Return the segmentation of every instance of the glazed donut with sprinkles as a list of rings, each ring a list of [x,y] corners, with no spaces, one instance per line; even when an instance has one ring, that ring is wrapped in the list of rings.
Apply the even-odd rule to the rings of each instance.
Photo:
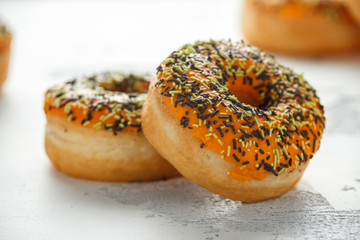
[[[309,162],[319,148],[322,135],[325,125],[324,111],[313,87],[299,74],[280,64],[271,56],[243,42],[219,41],[210,40],[188,44],[173,53],[161,63],[150,85],[149,92],[143,108],[143,126],[144,134],[157,151],[161,154],[185,177],[195,181],[209,190],[224,197],[245,202],[256,202],[277,197],[285,193],[298,182]]]
[[[45,149],[50,159],[57,169],[69,175],[80,178],[104,181],[139,181],[152,180],[172,177],[180,175],[167,161],[156,152],[143,135],[141,125],[141,110],[146,96],[150,78],[146,76],[113,72],[109,72],[88,77],[82,77],[51,88],[46,92],[44,108],[47,120],[45,138]]]

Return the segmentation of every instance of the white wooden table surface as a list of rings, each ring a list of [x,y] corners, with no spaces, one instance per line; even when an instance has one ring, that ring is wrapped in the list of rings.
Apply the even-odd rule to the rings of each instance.
[[[158,64],[172,51],[186,43],[198,40],[229,38],[240,39],[240,1],[206,1],[174,0],[138,1],[9,1],[0,1],[0,17],[7,22],[14,36],[10,73],[0,98],[0,239],[299,239],[360,239],[360,55],[321,59],[299,59],[281,56],[282,62],[305,74],[306,79],[317,89],[326,110],[327,126],[320,148],[299,184],[283,197],[256,204],[244,204],[225,199],[211,193],[192,182],[182,179],[143,183],[122,184],[91,182],[70,178],[56,171],[47,158],[43,145],[45,117],[42,110],[43,94],[49,86],[78,76],[109,70],[136,71],[153,73]]]

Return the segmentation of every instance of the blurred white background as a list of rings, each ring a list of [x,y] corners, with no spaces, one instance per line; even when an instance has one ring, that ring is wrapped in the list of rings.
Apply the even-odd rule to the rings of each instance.
[[[241,0],[182,0],[62,1],[21,1],[1,0],[0,5],[0,18],[6,23],[13,34],[12,54],[9,75],[0,97],[0,239],[215,239],[264,239],[321,238],[356,239],[360,230],[360,170],[358,149],[360,145],[360,54],[322,58],[298,58],[287,56],[277,56],[284,64],[304,73],[305,77],[317,90],[326,110],[327,126],[320,150],[315,156],[300,183],[284,197],[258,204],[246,205],[221,198],[184,179],[140,184],[118,184],[98,183],[72,179],[54,170],[46,156],[43,146],[45,118],[42,108],[44,91],[52,85],[78,76],[110,70],[148,72],[153,73],[160,62],[169,54],[184,44],[198,40],[231,38],[235,40],[241,39]]]

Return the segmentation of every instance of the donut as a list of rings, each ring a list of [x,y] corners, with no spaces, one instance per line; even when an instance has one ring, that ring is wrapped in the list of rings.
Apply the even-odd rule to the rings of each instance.
[[[356,50],[360,50],[360,28],[356,23],[346,7],[342,0],[318,0],[314,1],[302,0],[245,0],[245,4],[243,13],[242,26],[243,33],[247,41],[256,46],[269,51],[277,52],[286,54],[305,55],[311,55],[332,54]]]
[[[154,180],[178,176],[180,174],[162,157],[156,152],[143,135],[141,121],[141,111],[151,77],[131,74],[124,74],[116,72],[108,72],[88,77],[77,78],[60,85],[48,89],[45,95],[44,108],[47,120],[45,134],[45,147],[48,157],[57,169],[71,176],[85,179],[103,181],[115,181],[124,182]]]
[[[244,42],[218,41],[210,40],[187,44],[164,60],[157,69],[157,74],[151,81],[147,98],[143,107],[143,132],[154,148],[172,164],[182,175],[215,193],[224,197],[245,202],[256,202],[280,196],[285,193],[298,182],[311,159],[320,146],[320,141],[325,125],[324,110],[312,86],[299,74],[275,61],[273,57]]]
[[[360,27],[360,1],[358,0],[344,0],[348,6],[348,8],[350,12],[356,20]]]
[[[10,56],[10,48],[11,44],[12,36],[7,30],[5,26],[0,21],[0,91],[1,89],[3,84],[7,77],[8,72],[8,68]]]

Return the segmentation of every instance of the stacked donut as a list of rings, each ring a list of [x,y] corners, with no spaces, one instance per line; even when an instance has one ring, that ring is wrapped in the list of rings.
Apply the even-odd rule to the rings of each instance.
[[[278,63],[274,58],[243,42],[219,41],[208,41],[189,44],[174,52],[161,63],[151,81],[149,91],[146,95],[148,81],[138,77],[111,73],[70,81],[61,86],[52,88],[45,95],[45,108],[47,116],[46,138],[45,142],[48,155],[57,168],[73,176],[102,180],[133,181],[155,179],[161,177],[177,176],[178,172],[215,193],[231,199],[247,202],[256,202],[280,196],[286,192],[299,181],[310,160],[318,149],[325,125],[324,111],[319,99],[311,85],[300,75]],[[142,128],[148,142],[141,133]]]
[[[47,120],[45,138],[45,149],[50,159],[57,168],[67,174],[76,177],[95,180],[108,181],[140,181],[160,179],[180,175],[173,167],[155,151],[145,138],[142,132],[141,121],[141,111],[149,83],[149,77],[145,76],[112,72],[75,79],[49,89],[46,93],[44,108]]]
[[[318,0],[314,1],[302,0],[246,0],[242,19],[243,32],[247,40],[251,43],[263,49],[289,54],[308,55],[315,55],[327,53],[335,53],[358,50],[360,49],[360,1],[356,0]]]
[[[5,25],[3,25],[0,21],[0,91],[2,86],[2,85],[6,79],[7,78],[9,61],[10,57],[10,49],[12,37]]]

